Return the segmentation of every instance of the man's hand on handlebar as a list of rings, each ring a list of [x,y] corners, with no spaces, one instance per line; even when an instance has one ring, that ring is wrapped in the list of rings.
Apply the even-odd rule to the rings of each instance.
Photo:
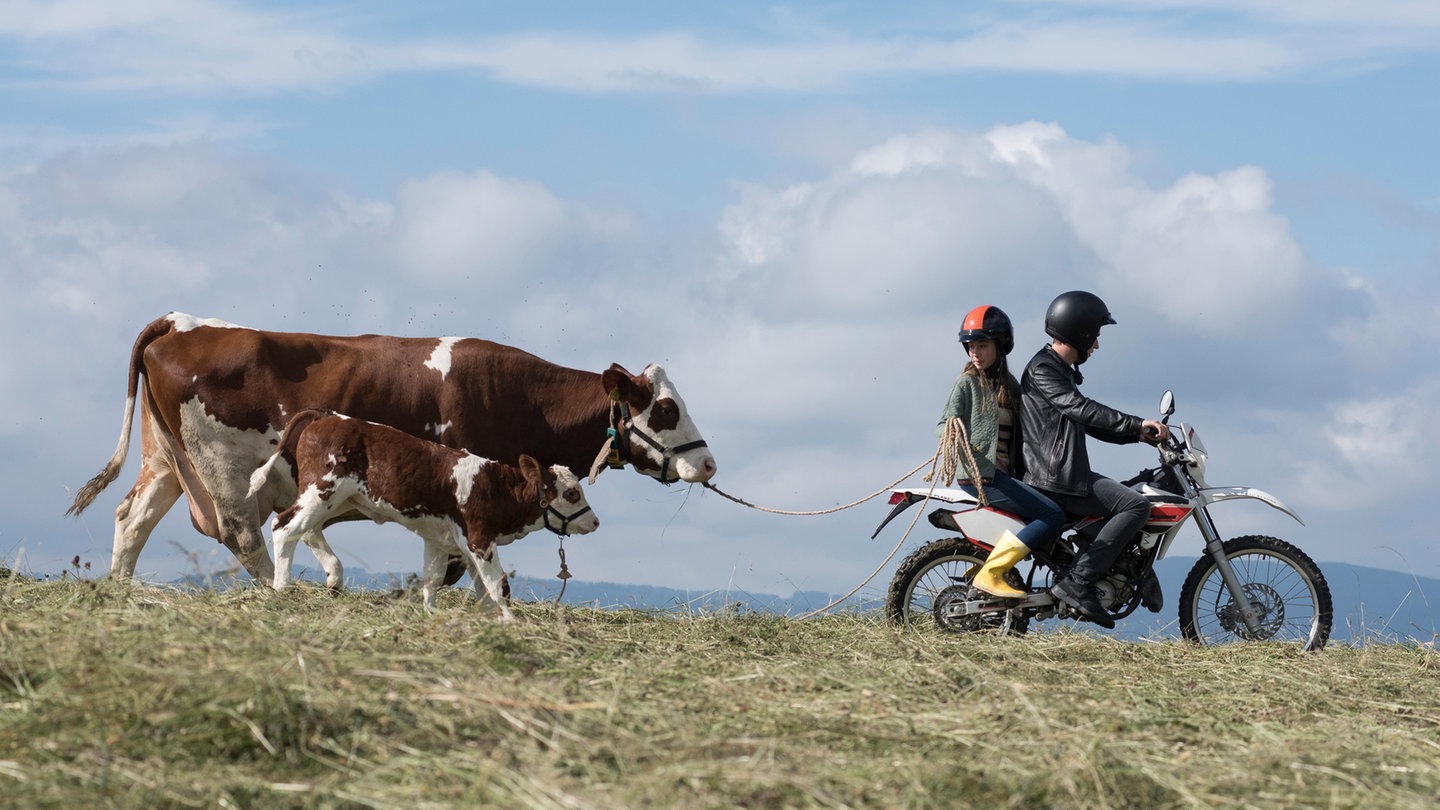
[[[1153,445],[1157,445],[1170,437],[1170,431],[1168,426],[1161,422],[1154,420],[1143,420],[1141,428],[1141,439],[1147,443]]]

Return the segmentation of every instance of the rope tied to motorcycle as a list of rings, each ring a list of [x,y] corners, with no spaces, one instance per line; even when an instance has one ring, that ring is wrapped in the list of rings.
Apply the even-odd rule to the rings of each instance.
[[[800,622],[827,612],[855,595],[885,568],[905,543],[937,486],[951,486],[959,467],[964,467],[982,505],[988,504],[964,422],[956,416],[948,419],[941,434],[940,444],[935,454],[892,484],[855,502],[831,509],[805,512],[780,510],[757,506],[722,491],[707,482],[703,485],[730,501],[762,511],[778,514],[806,516],[827,514],[851,508],[890,490],[929,464],[932,469],[922,478],[932,486],[920,508],[916,511],[911,522],[884,560],[866,577],[846,594],[822,607],[797,617]]]
[[[742,498],[729,494],[707,481],[703,486],[730,501],[756,510],[773,514],[796,516],[819,516],[843,511],[862,504],[892,489],[930,464],[933,468],[921,479],[929,483],[939,473],[939,484],[948,487],[954,483],[958,471],[963,467],[968,477],[967,483],[975,488],[981,505],[988,505],[978,468],[963,420],[954,416],[946,421],[936,453],[890,484],[853,502],[827,509],[808,511],[791,511],[756,505]]]

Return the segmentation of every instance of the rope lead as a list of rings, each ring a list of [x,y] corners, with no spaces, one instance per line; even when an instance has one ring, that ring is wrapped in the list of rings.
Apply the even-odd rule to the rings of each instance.
[[[855,502],[830,509],[813,511],[790,511],[761,507],[724,492],[707,481],[703,486],[738,504],[769,513],[802,516],[824,515],[852,508],[894,488],[929,464],[932,470],[922,480],[931,483],[931,487],[908,527],[887,556],[872,573],[845,595],[818,609],[797,617],[801,621],[823,614],[853,596],[884,569],[906,541],[938,484],[951,485],[960,466],[963,466],[982,506],[989,504],[984,493],[978,469],[963,421],[956,416],[946,421],[937,453],[891,484]]]

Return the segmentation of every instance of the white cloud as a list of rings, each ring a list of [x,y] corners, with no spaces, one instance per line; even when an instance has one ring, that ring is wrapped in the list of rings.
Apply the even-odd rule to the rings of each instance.
[[[1032,124],[994,129],[990,135],[1000,159],[1012,166],[1028,182],[1048,192],[1062,208],[1078,239],[1108,267],[1107,285],[1118,301],[1139,301],[1155,306],[1169,298],[1185,304],[1165,310],[1180,326],[1224,328],[1243,324],[1296,289],[1304,261],[1284,219],[1273,211],[1272,183],[1259,167],[1244,167],[1212,176],[1186,175],[1167,188],[1150,189],[1129,172],[1127,152],[1117,144],[1075,142],[1056,126]]]
[[[867,78],[1004,71],[1220,81],[1250,81],[1309,75],[1321,70],[1368,68],[1394,53],[1435,52],[1440,22],[1432,6],[1411,2],[1272,4],[1205,2],[1158,4],[1050,1],[955,15],[950,31],[886,34],[838,30],[832,25],[787,25],[762,41],[747,35],[676,30],[601,35],[545,30],[457,32],[441,39],[389,34],[406,26],[404,14],[342,18],[334,13],[277,11],[217,0],[165,0],[145,4],[71,0],[58,3],[10,2],[0,20],[0,35],[14,43],[11,64],[29,83],[91,92],[268,93],[320,90],[406,73],[479,71],[508,83],[587,93],[626,92],[722,93],[832,90]],[[1210,24],[1194,24],[1198,13]]]
[[[0,178],[0,212],[0,261],[38,299],[28,302],[78,314],[92,311],[113,312],[142,301],[163,300],[176,307],[186,299],[231,288],[239,299],[254,303],[267,285],[293,278],[297,271],[313,272],[324,256],[343,255],[370,230],[389,219],[388,208],[312,187],[292,171],[255,157],[218,151],[204,146],[177,146],[67,152]]]
[[[1129,170],[1127,151],[1116,143],[1073,141],[1056,125],[1031,123],[994,129],[982,137],[940,132],[897,137],[857,155],[845,168],[820,181],[769,191],[751,186],[724,214],[719,227],[735,261],[721,272],[764,289],[812,299],[821,312],[861,315],[881,304],[920,313],[952,304],[936,291],[951,290],[1003,300],[1035,288],[1095,287],[1117,306],[1162,312],[1178,326],[1198,330],[1238,326],[1297,291],[1304,259],[1283,218],[1274,213],[1270,180],[1259,168],[1245,167],[1213,176],[1189,175],[1164,188],[1151,189]]]
[[[396,246],[401,264],[412,275],[437,285],[469,280],[483,284],[498,284],[549,258],[549,249],[567,226],[566,205],[538,183],[501,178],[484,170],[469,174],[441,173],[405,183],[400,190],[397,203]]]
[[[1364,504],[1371,509],[1383,509],[1386,502],[1424,498],[1433,487],[1432,459],[1440,452],[1440,438],[1431,427],[1440,417],[1440,379],[1425,377],[1411,381],[1396,380],[1400,385],[1391,393],[1343,399],[1327,404],[1320,413],[1297,422],[1286,433],[1294,433],[1290,448],[1282,451],[1298,485],[1295,502],[1311,511],[1338,514],[1349,513],[1355,505]]]

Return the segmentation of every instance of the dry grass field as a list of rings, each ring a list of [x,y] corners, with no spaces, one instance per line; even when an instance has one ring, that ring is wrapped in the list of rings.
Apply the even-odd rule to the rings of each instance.
[[[1331,647],[1316,655],[1261,644],[1213,647],[1116,641],[1079,630],[1009,638],[902,632],[865,613],[800,621],[769,615],[693,615],[519,604],[516,623],[502,626],[483,614],[467,592],[447,591],[435,616],[424,614],[416,594],[243,588],[197,592],[68,577],[42,582],[11,575],[0,580],[0,805],[18,807],[167,807],[894,808],[1431,808],[1440,805],[1440,658],[1431,646],[1389,642]]]

